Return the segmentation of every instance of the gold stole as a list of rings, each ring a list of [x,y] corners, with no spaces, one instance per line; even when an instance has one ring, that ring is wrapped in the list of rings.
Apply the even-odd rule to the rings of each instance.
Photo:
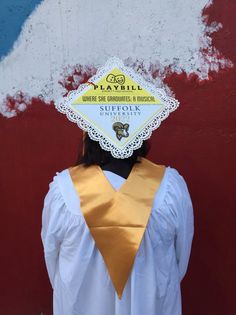
[[[94,165],[87,167],[81,165],[69,168],[70,175],[76,190],[80,198],[80,206],[86,222],[97,247],[102,255],[111,279],[120,300],[130,273],[146,227],[151,211],[154,198],[165,172],[165,165],[157,165],[146,159],[142,158],[140,163],[134,165],[128,178],[124,183],[119,190],[115,190],[106,178],[100,166]]]

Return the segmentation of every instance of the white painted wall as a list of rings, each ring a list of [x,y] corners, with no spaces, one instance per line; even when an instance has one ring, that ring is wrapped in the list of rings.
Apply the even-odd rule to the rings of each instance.
[[[154,81],[159,86],[164,86],[162,81],[165,77],[167,68],[176,73],[196,73],[200,80],[207,79],[210,70],[218,71],[220,67],[232,67],[231,61],[220,57],[216,48],[212,46],[211,33],[219,30],[223,26],[216,22],[211,26],[207,26],[202,16],[203,8],[211,4],[211,0],[119,0],[108,1],[104,0],[97,1],[93,0],[44,0],[27,20],[20,36],[10,54],[0,62],[0,112],[7,117],[11,117],[16,114],[15,110],[10,111],[5,99],[7,94],[17,97],[17,91],[22,91],[26,96],[22,101],[21,97],[16,104],[19,110],[24,110],[32,97],[40,96],[46,103],[61,96],[65,89],[57,82],[66,78],[78,64],[97,67],[105,63],[108,57],[117,56],[124,60],[126,64],[131,65],[137,70],[139,64],[143,61],[147,79],[151,79],[153,68],[160,70],[160,77]],[[207,53],[202,52],[203,48],[207,49]],[[76,77],[77,82],[81,79]]]

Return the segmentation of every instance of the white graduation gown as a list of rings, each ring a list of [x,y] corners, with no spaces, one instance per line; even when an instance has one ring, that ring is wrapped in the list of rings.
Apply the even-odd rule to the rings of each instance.
[[[121,300],[117,296],[102,256],[96,247],[81,211],[79,197],[74,187],[67,169],[57,174],[49,186],[49,190],[45,198],[43,211],[41,236],[43,244],[46,264],[51,284],[53,288],[53,315],[60,315],[181,315],[181,298],[180,283],[186,272],[189,259],[194,228],[192,203],[185,180],[176,170],[168,165],[160,186],[155,196],[152,209],[147,226],[134,262],[133,268],[127,281]],[[125,179],[109,171],[102,171],[112,185],[116,190],[124,183]]]

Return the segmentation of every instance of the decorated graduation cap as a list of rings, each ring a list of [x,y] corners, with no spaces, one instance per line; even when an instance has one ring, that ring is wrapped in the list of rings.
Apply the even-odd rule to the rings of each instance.
[[[133,151],[141,147],[144,140],[150,138],[152,131],[159,127],[162,121],[168,117],[169,113],[175,110],[179,106],[179,102],[166,94],[164,89],[158,88],[146,80],[131,68],[124,65],[120,59],[113,57],[108,60],[105,65],[98,69],[96,74],[85,83],[80,85],[78,89],[70,92],[67,96],[56,102],[55,107],[61,112],[67,115],[69,120],[76,123],[83,131],[87,132],[91,139],[99,142],[101,148],[111,153],[113,157],[123,159],[132,156]]]

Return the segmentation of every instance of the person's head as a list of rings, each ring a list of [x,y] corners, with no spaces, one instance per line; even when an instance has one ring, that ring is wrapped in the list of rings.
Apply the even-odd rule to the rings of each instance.
[[[81,164],[82,163],[87,166],[92,165],[97,165],[101,166],[106,164],[113,160],[114,160],[114,158],[109,151],[106,151],[101,148],[98,142],[90,139],[87,133],[86,133],[84,137],[83,142],[84,148],[82,156],[79,156],[77,163],[77,164]],[[148,153],[150,149],[150,145],[148,141],[144,141],[141,147],[133,152],[133,154],[130,158],[123,159],[132,164],[138,162],[140,157],[145,157]]]

